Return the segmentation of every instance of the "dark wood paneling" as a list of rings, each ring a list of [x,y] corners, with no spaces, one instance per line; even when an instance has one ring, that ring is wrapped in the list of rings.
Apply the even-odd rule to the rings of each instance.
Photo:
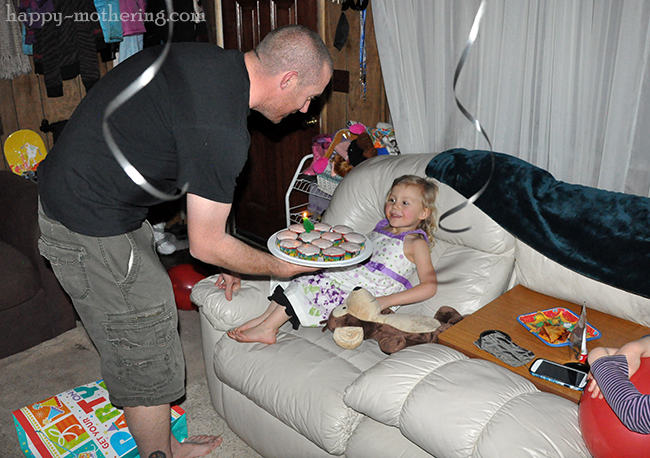
[[[359,73],[360,13],[349,9],[345,12],[350,28],[348,38],[345,45],[340,51],[333,46],[335,32],[341,13],[341,6],[330,1],[324,1],[325,28],[323,36],[333,58],[335,69],[349,72],[349,93],[332,92],[331,97],[328,101],[324,118],[323,132],[334,133],[344,127],[347,120],[355,120],[373,128],[379,122],[389,122],[389,112],[386,99],[376,41],[371,1],[367,11],[366,22],[366,86],[367,90],[365,100],[362,96],[362,87],[359,81]]]
[[[0,142],[4,148],[5,139],[13,132],[23,129],[29,129],[38,133],[43,139],[48,150],[53,146],[53,138],[51,133],[46,134],[40,131],[40,126],[43,119],[47,119],[51,123],[68,119],[86,93],[80,76],[63,82],[64,97],[47,98],[43,76],[32,73],[10,80],[0,80],[0,120],[2,124],[2,135],[0,135]],[[105,75],[112,67],[112,63],[99,62],[101,76]],[[0,161],[0,169],[10,170],[2,153],[2,161]]]
[[[299,113],[290,116],[276,126],[254,111],[250,117],[248,126],[251,136],[251,147],[247,164],[238,180],[236,198],[233,209],[235,234],[262,244],[274,232],[286,226],[285,219],[284,196],[297,166],[304,155],[310,154],[312,138],[320,133],[319,124],[306,125],[305,120],[312,116],[318,118],[320,107],[314,102],[307,115]],[[253,49],[268,32],[280,26],[297,23],[318,30],[318,0],[278,0],[274,1],[232,0],[222,0],[224,45],[225,49],[237,49],[244,52]]]

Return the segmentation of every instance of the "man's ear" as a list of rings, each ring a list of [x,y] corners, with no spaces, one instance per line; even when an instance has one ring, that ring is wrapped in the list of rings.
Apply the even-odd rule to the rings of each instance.
[[[297,81],[297,72],[295,71],[290,71],[286,73],[285,73],[281,80],[281,89],[286,89],[292,85],[295,85]]]

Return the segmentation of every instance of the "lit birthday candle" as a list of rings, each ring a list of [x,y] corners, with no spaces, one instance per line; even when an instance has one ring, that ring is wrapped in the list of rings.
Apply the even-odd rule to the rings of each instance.
[[[309,233],[314,229],[314,224],[309,220],[307,216],[307,212],[304,212],[303,215],[303,226],[306,232]]]

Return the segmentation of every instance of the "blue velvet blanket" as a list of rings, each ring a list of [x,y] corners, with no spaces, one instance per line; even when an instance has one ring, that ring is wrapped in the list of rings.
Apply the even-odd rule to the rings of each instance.
[[[607,191],[558,181],[548,172],[507,154],[495,153],[495,168],[490,184],[474,204],[515,237],[549,258],[574,271],[596,280],[638,295],[650,298],[650,198]],[[426,170],[426,174],[450,186],[467,198],[477,192],[489,178],[492,162],[489,151],[470,151],[463,149],[454,149],[439,154],[431,160]]]

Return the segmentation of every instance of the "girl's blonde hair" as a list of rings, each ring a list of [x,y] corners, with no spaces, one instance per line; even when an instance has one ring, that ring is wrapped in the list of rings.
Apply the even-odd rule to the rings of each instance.
[[[398,185],[414,186],[419,188],[421,192],[422,206],[430,210],[430,215],[419,223],[418,228],[423,230],[427,234],[429,249],[431,250],[435,244],[433,235],[437,228],[438,213],[436,205],[438,194],[438,187],[433,181],[414,175],[404,175],[395,179],[391,186],[391,190]]]

